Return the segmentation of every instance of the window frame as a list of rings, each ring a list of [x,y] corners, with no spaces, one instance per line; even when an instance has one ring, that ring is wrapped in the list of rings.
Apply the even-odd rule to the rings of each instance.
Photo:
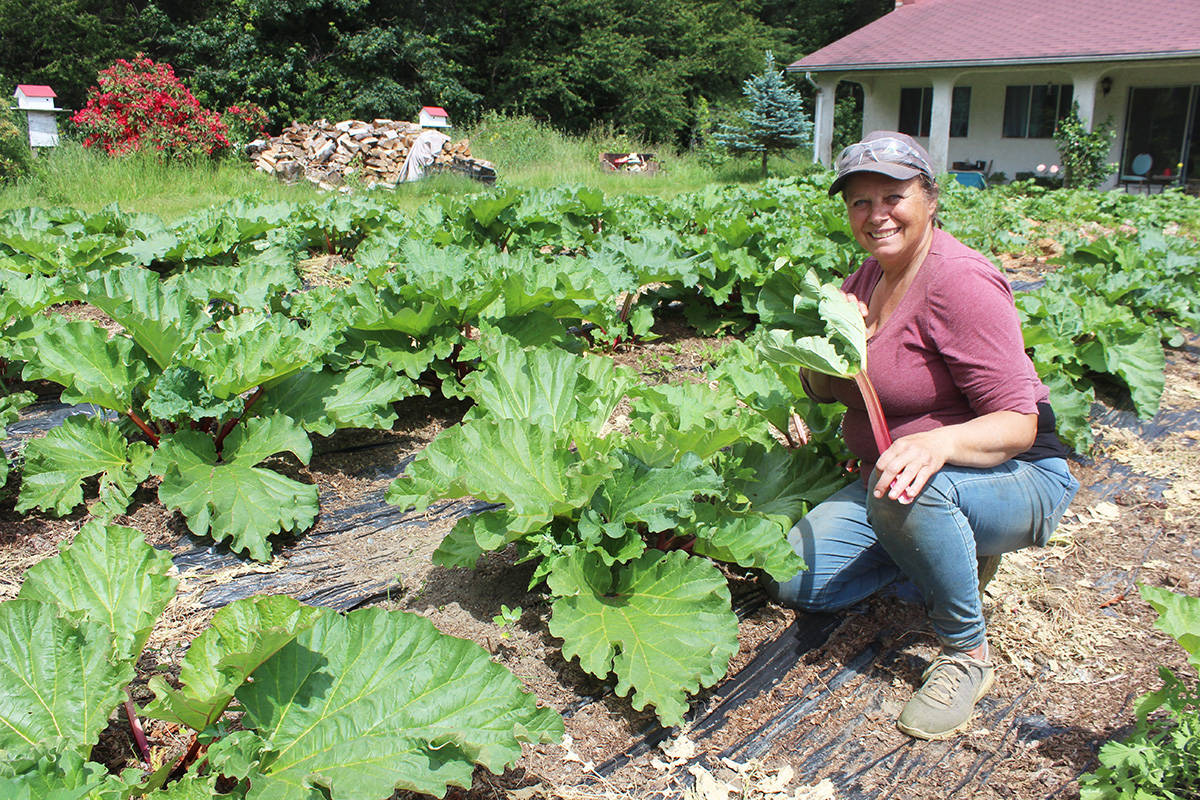
[[[1069,114],[1074,99],[1072,83],[1049,83],[1045,84],[1024,84],[1006,85],[1000,137],[1007,139],[1051,139],[1056,125]],[[1039,109],[1047,107],[1044,101],[1050,94],[1054,95],[1054,109],[1053,120],[1047,131],[1044,124],[1045,114],[1035,114],[1035,102],[1040,100]]]
[[[933,95],[933,86],[928,86],[900,87],[897,131],[916,137],[926,137],[930,136]],[[969,134],[971,86],[954,86],[952,90],[949,138],[966,138]],[[909,124],[914,121],[913,116],[915,110],[915,125]]]

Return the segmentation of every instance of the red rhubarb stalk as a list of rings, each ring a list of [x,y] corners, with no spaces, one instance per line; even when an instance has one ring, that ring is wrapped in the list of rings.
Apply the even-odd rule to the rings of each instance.
[[[881,454],[891,447],[892,441],[878,396],[865,371],[861,370],[853,378],[864,399],[877,450]],[[911,502],[916,496],[910,493],[910,488],[906,488],[901,494],[899,498],[901,502]]]
[[[151,444],[157,448],[160,440],[158,435],[150,428],[148,424],[144,421],[130,408],[126,413],[131,420],[138,428],[142,430],[149,439]]]
[[[860,370],[853,378],[864,400],[877,450],[881,454],[891,447],[892,441],[878,396],[865,370]]]
[[[124,707],[133,735],[136,745],[144,763],[148,765],[151,763],[151,755],[149,745],[132,699],[127,689]]]
[[[217,452],[220,453],[223,447],[223,443],[225,439],[233,429],[237,423],[244,419],[246,414],[255,403],[263,395],[263,388],[259,385],[247,400],[244,406],[241,414],[227,421],[222,427],[215,438],[214,443]]]

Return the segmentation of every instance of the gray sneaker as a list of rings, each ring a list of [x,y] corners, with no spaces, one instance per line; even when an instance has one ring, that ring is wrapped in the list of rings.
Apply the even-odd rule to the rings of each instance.
[[[968,725],[976,702],[988,692],[994,682],[994,665],[960,653],[952,655],[942,653],[931,663],[922,676],[923,684],[905,706],[896,724],[902,732],[919,739],[936,740],[949,738]]]

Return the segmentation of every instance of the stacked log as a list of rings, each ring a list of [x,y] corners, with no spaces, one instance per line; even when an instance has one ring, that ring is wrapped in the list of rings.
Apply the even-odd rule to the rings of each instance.
[[[349,191],[348,181],[366,186],[381,184],[392,189],[400,180],[404,163],[410,148],[423,129],[416,123],[386,119],[376,119],[370,122],[349,120],[333,123],[321,118],[312,124],[294,123],[282,131],[280,136],[252,141],[245,149],[256,168],[290,183],[305,179],[325,190]],[[434,169],[451,169],[462,172],[464,167],[484,167],[495,175],[490,162],[471,158],[467,139],[456,143],[447,143],[435,158]]]

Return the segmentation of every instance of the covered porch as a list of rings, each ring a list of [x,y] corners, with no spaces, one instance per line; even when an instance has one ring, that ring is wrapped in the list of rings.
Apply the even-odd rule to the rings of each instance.
[[[975,163],[1010,180],[1036,171],[1038,165],[1056,165],[1060,156],[1051,137],[1056,123],[1077,101],[1081,118],[1089,130],[1109,119],[1117,134],[1108,157],[1120,167],[1105,186],[1128,186],[1149,191],[1169,185],[1200,186],[1200,58],[1144,62],[1084,62],[1066,65],[1025,65],[963,69],[893,68],[887,70],[849,69],[805,74],[816,88],[813,160],[830,166],[832,157],[834,99],[839,82],[854,82],[863,89],[863,132],[878,129],[901,130],[919,139],[929,151],[936,172],[945,172],[958,162]]]

